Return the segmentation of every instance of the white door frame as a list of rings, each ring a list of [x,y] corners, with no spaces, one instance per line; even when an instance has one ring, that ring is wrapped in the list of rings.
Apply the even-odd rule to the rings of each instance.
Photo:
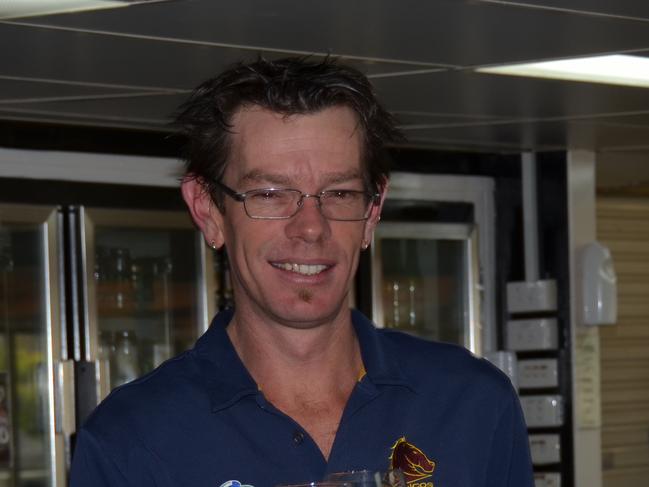
[[[481,309],[482,315],[482,353],[497,350],[496,290],[495,269],[495,221],[494,180],[487,177],[404,173],[395,172],[391,174],[388,199],[396,199],[447,202],[463,202],[472,204],[474,211],[474,222],[478,228],[478,237],[480,261],[479,266],[483,297]]]

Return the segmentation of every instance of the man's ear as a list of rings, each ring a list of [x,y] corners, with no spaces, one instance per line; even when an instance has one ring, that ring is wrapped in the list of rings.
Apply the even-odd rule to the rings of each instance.
[[[388,180],[386,179],[379,189],[379,203],[373,206],[369,217],[366,221],[363,234],[362,248],[365,249],[372,241],[374,230],[379,222],[381,213],[388,189]]]
[[[222,246],[224,242],[223,230],[223,219],[220,210],[218,210],[206,188],[205,183],[199,178],[194,177],[190,175],[185,177],[181,184],[181,190],[183,198],[190,212],[192,219],[202,233],[208,245],[214,248],[218,248]]]

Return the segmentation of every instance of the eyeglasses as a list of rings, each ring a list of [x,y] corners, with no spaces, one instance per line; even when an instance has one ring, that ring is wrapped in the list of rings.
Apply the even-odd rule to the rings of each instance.
[[[328,190],[313,194],[304,193],[294,189],[278,189],[272,188],[251,190],[243,193],[236,192],[218,180],[216,183],[225,193],[236,201],[243,203],[246,214],[252,219],[288,219],[295,215],[301,208],[305,198],[316,198],[318,202],[318,207],[324,217],[330,220],[345,221],[360,221],[365,220],[369,217],[373,205],[378,204],[380,195],[363,191],[351,190]]]

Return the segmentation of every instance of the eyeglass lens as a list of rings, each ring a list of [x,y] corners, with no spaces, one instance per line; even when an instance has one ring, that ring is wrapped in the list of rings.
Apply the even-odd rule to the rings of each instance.
[[[245,209],[249,216],[256,218],[288,218],[296,214],[304,203],[304,199],[310,197],[318,199],[320,209],[326,218],[340,220],[361,220],[367,218],[370,208],[371,199],[369,195],[361,191],[341,190],[326,191],[316,195],[308,195],[296,190],[285,189],[287,190],[263,190],[247,192],[244,202]]]

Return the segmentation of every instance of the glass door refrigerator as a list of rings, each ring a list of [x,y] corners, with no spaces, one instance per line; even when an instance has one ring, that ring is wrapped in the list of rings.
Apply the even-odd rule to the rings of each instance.
[[[185,212],[72,207],[40,207],[24,205],[2,204],[0,208],[0,487],[65,487],[75,431],[95,406],[114,388],[150,371],[165,360],[190,347],[207,326],[215,307],[216,276],[213,259]]]
[[[475,225],[454,223],[403,223],[386,221],[376,228],[372,250],[372,292],[373,316],[377,325],[401,330],[432,340],[450,342],[462,345],[477,354],[481,353],[480,287],[479,282],[477,232]]]
[[[431,340],[449,342],[463,346],[479,356],[497,349],[496,309],[494,181],[481,177],[394,172],[391,176],[389,191],[382,210],[382,218],[375,231],[370,253],[362,255],[357,290],[359,308],[371,316],[377,326],[397,329]]]
[[[74,432],[73,381],[71,363],[66,360],[65,347],[65,330],[61,321],[60,274],[59,218],[56,208],[19,205],[1,205],[0,210],[0,487],[31,487],[52,486],[61,487],[65,485],[66,459],[69,453],[69,435]]]
[[[212,254],[207,252],[200,233],[195,230],[185,212],[122,210],[80,207],[68,209],[69,227],[74,235],[70,240],[76,242],[77,267],[71,287],[74,295],[79,297],[74,317],[80,317],[74,340],[75,356],[78,362],[77,376],[86,387],[79,395],[81,402],[77,408],[84,416],[114,388],[149,372],[166,360],[191,347],[199,335],[206,330],[214,310],[214,300],[206,296],[214,296],[215,275],[206,269],[213,269]]]

